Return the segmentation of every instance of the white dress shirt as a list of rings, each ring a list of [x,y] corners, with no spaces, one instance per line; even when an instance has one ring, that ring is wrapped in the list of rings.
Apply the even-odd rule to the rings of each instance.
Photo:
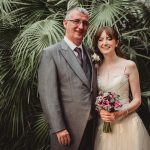
[[[83,57],[83,49],[82,44],[78,46],[77,46],[65,36],[64,39],[64,40],[71,49],[76,56],[78,56],[78,53],[75,51],[73,50],[77,47],[80,48],[82,52],[82,59]]]

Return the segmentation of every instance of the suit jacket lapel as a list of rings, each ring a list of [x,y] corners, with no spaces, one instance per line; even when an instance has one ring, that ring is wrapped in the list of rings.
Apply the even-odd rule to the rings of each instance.
[[[90,88],[90,83],[87,78],[77,59],[73,52],[65,42],[66,41],[62,41],[61,43],[61,47],[62,49],[60,51],[68,63],[72,69],[78,76],[87,87]]]

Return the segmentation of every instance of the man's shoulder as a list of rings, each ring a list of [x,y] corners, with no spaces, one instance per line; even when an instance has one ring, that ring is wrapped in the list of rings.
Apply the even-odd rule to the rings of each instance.
[[[61,47],[62,44],[60,43],[63,43],[63,39],[62,41],[58,42],[47,47],[42,50],[41,50],[40,54],[40,58],[43,56],[50,58],[52,58],[56,56],[57,56],[57,55],[59,52],[62,46]]]
[[[63,41],[63,40],[59,42],[58,42],[47,47],[42,50],[49,52],[50,54],[52,51],[52,54],[54,50],[55,52],[60,49],[61,45],[61,44]]]

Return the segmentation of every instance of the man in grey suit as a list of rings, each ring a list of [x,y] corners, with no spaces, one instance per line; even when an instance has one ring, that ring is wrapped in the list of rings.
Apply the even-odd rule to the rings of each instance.
[[[68,11],[65,18],[63,22],[66,32],[64,39],[58,43],[51,46],[43,50],[40,62],[38,74],[38,88],[41,102],[43,110],[47,118],[48,122],[50,126],[51,136],[51,150],[92,150],[94,141],[94,132],[96,121],[96,114],[94,105],[97,89],[96,77],[96,73],[93,65],[90,58],[89,49],[85,47],[82,43],[84,37],[87,31],[88,27],[88,12],[83,8],[77,7]]]

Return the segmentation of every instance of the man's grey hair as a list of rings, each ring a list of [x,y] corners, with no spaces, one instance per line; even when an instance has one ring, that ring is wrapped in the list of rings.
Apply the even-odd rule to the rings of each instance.
[[[70,15],[73,11],[77,11],[86,15],[89,16],[89,14],[87,10],[81,7],[75,7],[73,8],[68,10],[65,17],[65,20],[70,19]]]

